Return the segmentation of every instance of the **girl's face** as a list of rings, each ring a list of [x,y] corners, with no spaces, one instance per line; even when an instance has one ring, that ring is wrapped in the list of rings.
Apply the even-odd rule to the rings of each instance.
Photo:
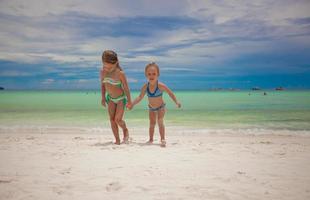
[[[157,82],[158,78],[158,73],[156,67],[150,66],[146,71],[146,76],[149,82],[153,83]]]
[[[109,72],[113,71],[117,65],[117,63],[113,64],[105,62],[102,64],[104,64],[104,68]]]

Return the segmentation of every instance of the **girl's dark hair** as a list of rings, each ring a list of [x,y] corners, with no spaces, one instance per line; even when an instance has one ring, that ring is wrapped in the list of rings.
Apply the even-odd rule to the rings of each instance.
[[[156,68],[158,75],[159,76],[160,75],[160,71],[158,65],[154,62],[150,62],[152,63],[147,64],[145,68],[145,75],[146,73],[148,69],[148,68],[152,66]]]
[[[120,69],[122,72],[122,69],[119,64],[117,55],[114,51],[110,50],[105,50],[102,55],[102,62],[105,62],[113,64],[117,63],[117,66],[116,67]]]

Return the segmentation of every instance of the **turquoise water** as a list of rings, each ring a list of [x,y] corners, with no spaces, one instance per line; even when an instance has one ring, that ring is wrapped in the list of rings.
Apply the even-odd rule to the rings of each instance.
[[[167,94],[164,95],[168,110],[165,119],[166,126],[183,126],[207,128],[257,128],[278,129],[301,130],[310,130],[310,91],[268,91],[265,97],[261,91],[177,91],[175,93],[177,97],[182,104],[182,109],[177,109]],[[64,126],[109,126],[107,110],[100,105],[101,96],[100,92],[72,91],[0,91],[0,125],[8,126],[15,125],[41,125]],[[125,116],[128,126],[148,126],[148,115],[146,97],[142,103],[138,105],[131,111],[127,111]],[[132,92],[133,98],[138,96],[138,92]]]

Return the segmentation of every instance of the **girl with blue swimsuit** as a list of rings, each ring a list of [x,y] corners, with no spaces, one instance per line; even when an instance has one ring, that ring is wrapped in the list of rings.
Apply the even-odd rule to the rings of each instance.
[[[158,65],[154,63],[149,63],[145,68],[145,75],[148,79],[148,83],[147,83],[142,87],[140,95],[134,100],[132,104],[127,106],[130,109],[141,101],[146,93],[148,97],[149,106],[148,104],[149,110],[149,118],[150,122],[149,131],[149,144],[153,143],[154,129],[157,121],[159,129],[161,141],[161,147],[166,147],[164,121],[163,121],[166,110],[165,107],[165,103],[162,97],[163,92],[166,92],[180,109],[181,105],[177,100],[174,94],[164,83],[158,82],[158,78],[160,74]]]
[[[119,130],[118,127],[119,126],[122,128],[124,137],[123,138],[123,143],[128,143],[129,137],[128,128],[127,130],[126,124],[123,118],[125,106],[130,106],[131,102],[131,98],[129,89],[125,74],[119,65],[117,54],[114,52],[109,50],[105,50],[102,56],[103,67],[100,73],[101,77],[102,104],[105,108],[108,104],[108,108],[111,126],[115,139],[115,144],[120,144]]]

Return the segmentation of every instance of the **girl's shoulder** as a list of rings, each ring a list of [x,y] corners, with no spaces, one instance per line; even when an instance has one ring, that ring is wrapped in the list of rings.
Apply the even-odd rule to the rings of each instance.
[[[124,72],[124,71],[117,69],[118,71],[115,72],[115,74],[118,78],[119,76],[119,79],[125,79],[126,77],[125,73]]]
[[[144,83],[142,87],[142,89],[146,89],[148,85],[148,81],[147,83]]]
[[[158,85],[159,89],[163,88],[163,89],[167,87],[164,83],[160,82],[158,82]]]
[[[116,69],[115,73],[121,76],[125,76],[125,72],[121,70],[117,69]]]

